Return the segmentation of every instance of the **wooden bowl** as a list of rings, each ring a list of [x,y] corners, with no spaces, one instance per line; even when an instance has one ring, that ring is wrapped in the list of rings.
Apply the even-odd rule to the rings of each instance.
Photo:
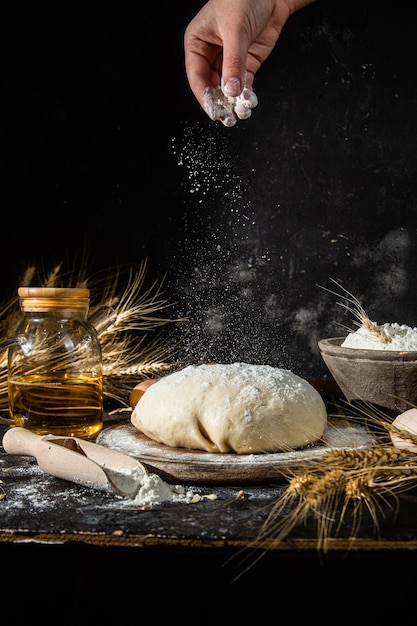
[[[417,406],[417,352],[361,349],[341,347],[344,337],[321,339],[318,343],[321,355],[326,365],[348,402],[357,402],[374,405],[391,413],[400,413],[409,409],[413,406]]]

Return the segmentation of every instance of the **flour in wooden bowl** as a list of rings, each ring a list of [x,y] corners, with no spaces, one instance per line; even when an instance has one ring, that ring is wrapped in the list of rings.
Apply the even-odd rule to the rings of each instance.
[[[373,321],[371,326],[361,326],[354,332],[350,332],[343,341],[341,346],[350,348],[376,350],[395,351],[417,351],[417,328],[395,323],[386,323],[379,325]]]

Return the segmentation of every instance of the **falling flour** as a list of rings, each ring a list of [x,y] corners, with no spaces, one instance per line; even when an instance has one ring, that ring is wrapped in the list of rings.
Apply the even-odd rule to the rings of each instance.
[[[357,331],[349,333],[342,343],[342,347],[361,349],[395,351],[417,351],[417,328],[410,327],[406,325],[400,325],[397,323],[387,323],[380,325],[373,322],[373,324],[378,333],[373,332],[369,330],[364,326],[359,327]],[[386,337],[383,341],[378,337]]]

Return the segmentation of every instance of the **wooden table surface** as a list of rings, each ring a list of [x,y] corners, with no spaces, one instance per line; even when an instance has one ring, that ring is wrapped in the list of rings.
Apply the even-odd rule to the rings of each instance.
[[[132,505],[131,501],[116,495],[87,488],[47,475],[41,471],[33,457],[8,455],[0,448],[0,485],[2,496],[0,503],[0,553],[9,564],[14,563],[19,577],[27,560],[45,563],[49,570],[62,567],[70,572],[69,563],[89,563],[86,571],[83,566],[77,577],[88,576],[89,571],[100,578],[106,568],[112,571],[125,567],[124,562],[140,563],[155,577],[166,571],[174,578],[173,567],[190,568],[185,576],[190,590],[197,584],[205,584],[226,585],[228,594],[240,594],[261,583],[266,590],[271,583],[270,574],[271,568],[294,573],[301,570],[310,576],[323,576],[323,562],[333,562],[339,581],[349,562],[355,569],[355,576],[364,575],[365,563],[373,563],[369,577],[376,581],[387,564],[399,558],[417,563],[417,490],[410,490],[398,496],[397,502],[388,501],[379,511],[377,529],[370,513],[364,508],[358,530],[352,530],[353,520],[346,516],[343,527],[338,537],[328,539],[326,555],[318,550],[317,526],[313,517],[304,524],[296,526],[282,542],[276,543],[272,535],[253,546],[271,509],[286,489],[282,480],[259,485],[187,485],[193,492],[205,496],[215,493],[216,499],[204,497],[196,503],[166,502],[147,509]],[[333,585],[332,570],[327,569],[326,584]],[[2,425],[0,432],[1,438],[8,427]],[[249,571],[242,574],[250,563]]]
[[[287,484],[278,471],[276,481],[269,474],[265,484],[211,484],[191,483],[185,486],[203,497],[197,503],[165,502],[155,505],[150,509],[133,505],[131,500],[52,477],[42,471],[33,457],[7,454],[1,445],[0,450],[0,473],[2,498],[0,502],[0,542],[36,541],[62,544],[67,541],[101,545],[132,546],[154,546],[223,547],[242,548],[253,544],[274,503],[281,497]],[[348,514],[344,520],[344,528],[337,539],[329,539],[329,550],[364,550],[417,549],[417,490],[410,490],[383,504],[378,517],[378,532],[375,527],[375,521],[364,506],[359,529],[354,531]],[[262,546],[272,550],[316,549],[317,545],[317,528],[313,518],[310,523],[296,527],[285,540],[277,544],[272,538],[263,540]],[[318,388],[327,402],[336,389],[333,384],[314,381],[314,385]],[[0,425],[0,438],[7,431],[7,425]],[[114,426],[114,421],[105,421],[105,427]],[[120,423],[129,423],[129,418],[123,418]]]

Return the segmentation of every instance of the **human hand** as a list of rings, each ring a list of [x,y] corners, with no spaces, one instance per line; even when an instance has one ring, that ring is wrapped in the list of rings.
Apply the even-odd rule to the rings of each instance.
[[[191,89],[200,105],[212,120],[218,120],[228,127],[234,126],[238,119],[248,119],[258,102],[252,87],[255,74],[273,49],[289,15],[316,0],[209,0],[187,26],[184,37],[185,64],[187,76]]]

